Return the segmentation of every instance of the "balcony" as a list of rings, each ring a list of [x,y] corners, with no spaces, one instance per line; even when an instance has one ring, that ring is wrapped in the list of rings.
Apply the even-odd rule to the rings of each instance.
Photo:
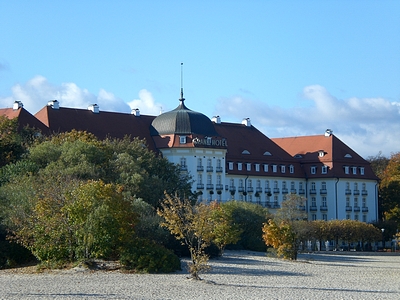
[[[328,207],[326,206],[320,206],[320,211],[327,211],[328,209]]]
[[[346,212],[351,212],[352,210],[352,206],[346,206]]]
[[[197,167],[197,171],[201,172],[204,171],[204,166],[198,165]]]
[[[219,189],[220,191],[223,190],[223,184],[216,184],[216,188],[217,192]]]
[[[202,183],[197,183],[197,189],[204,189],[204,184]]]
[[[188,170],[186,165],[181,165],[180,168],[181,171],[187,171]]]
[[[279,188],[274,188],[273,191],[273,193],[279,193]]]
[[[309,210],[312,211],[317,211],[317,206],[310,206]]]
[[[270,195],[271,191],[271,188],[265,188],[265,193],[269,193]]]
[[[254,190],[254,188],[252,187],[247,187],[247,192],[251,192],[251,194]]]
[[[206,190],[213,190],[214,189],[214,185],[212,184],[207,184],[206,188],[208,189]]]
[[[326,195],[327,193],[327,189],[320,189],[320,194]]]
[[[207,172],[213,172],[213,167],[211,166],[207,166],[207,170],[206,168]]]
[[[353,195],[360,195],[360,191],[358,190],[354,190],[353,193]]]
[[[358,206],[354,206],[354,212],[360,212],[360,207]]]
[[[288,189],[286,188],[282,188],[282,193],[284,194],[288,194]]]
[[[262,193],[262,187],[256,187],[256,192],[261,193]]]
[[[366,190],[362,190],[362,194],[363,196],[367,196],[368,195],[368,191]]]
[[[223,172],[223,167],[221,166],[217,167],[219,166],[216,167],[216,172],[220,173]]]
[[[235,186],[229,186],[229,191],[231,192],[235,192],[236,190]]]
[[[291,189],[290,193],[292,194],[296,194],[297,192],[297,190],[295,189]]]
[[[300,206],[298,207],[300,211],[306,211],[306,207],[304,206]]]
[[[303,189],[299,189],[299,195],[304,195],[305,194],[305,190]]]
[[[350,189],[346,189],[345,192],[346,195],[351,195],[352,194]]]
[[[316,189],[310,189],[310,194],[316,194]]]
[[[369,212],[368,207],[362,207],[362,212],[368,212],[368,210]]]
[[[238,188],[238,192],[244,192],[244,187],[243,186],[239,186]]]

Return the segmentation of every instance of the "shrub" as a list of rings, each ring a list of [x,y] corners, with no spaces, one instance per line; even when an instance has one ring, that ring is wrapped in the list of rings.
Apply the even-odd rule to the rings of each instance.
[[[125,248],[121,253],[120,262],[126,270],[132,270],[136,272],[155,273],[166,273],[173,272],[177,270],[181,270],[181,264],[179,259],[173,252],[154,242],[146,239],[138,238],[131,242],[133,243],[130,246]]]

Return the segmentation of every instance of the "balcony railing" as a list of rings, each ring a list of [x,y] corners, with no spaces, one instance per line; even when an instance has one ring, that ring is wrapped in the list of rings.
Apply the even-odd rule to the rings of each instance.
[[[220,173],[223,172],[223,167],[222,166],[218,167],[217,165],[216,170],[216,172]]]
[[[353,193],[353,195],[360,195],[360,191],[358,190],[354,190]]]
[[[197,167],[197,171],[204,171],[204,166],[198,165]]]
[[[261,193],[262,191],[262,187],[256,187],[256,192]]]
[[[304,206],[299,206],[299,210],[304,211],[306,211],[306,207]]]
[[[297,190],[295,189],[291,189],[290,193],[291,191],[291,194],[296,194]]]
[[[310,189],[310,194],[316,194],[316,189]]]
[[[204,184],[202,183],[197,183],[197,189],[204,189]]]
[[[301,195],[305,194],[305,190],[303,189],[299,189],[299,194]]]
[[[363,196],[367,196],[368,195],[368,191],[366,190],[362,190],[362,194]]]
[[[180,168],[181,171],[187,171],[188,170],[186,165],[181,165]]]
[[[310,206],[310,209],[308,210],[313,211],[317,211],[317,206]]]
[[[211,166],[207,166],[207,170],[206,168],[207,172],[213,172],[213,167]]]
[[[320,194],[327,194],[327,189],[320,189]]]
[[[210,190],[214,189],[214,185],[212,184],[207,184],[206,188],[208,189],[206,190]]]
[[[362,212],[368,212],[368,207],[362,207]]]
[[[350,189],[346,189],[345,192],[346,195],[351,195],[351,190]]]
[[[236,190],[235,186],[229,186],[229,191],[231,192],[235,192]]]
[[[279,188],[274,188],[273,191],[273,193],[279,193]]]
[[[244,187],[243,186],[239,186],[238,188],[238,192],[244,192]]]
[[[288,194],[288,189],[286,188],[282,188],[282,193],[284,194]]]
[[[265,188],[265,193],[271,193],[271,188]]]
[[[320,211],[327,211],[328,209],[328,207],[326,206],[320,206]]]
[[[253,192],[254,190],[254,188],[252,187],[247,187],[247,192]]]
[[[354,206],[354,212],[360,212],[360,207],[358,206]]]
[[[351,212],[352,210],[352,206],[346,206],[346,212]]]
[[[223,184],[216,184],[216,190],[223,190]]]

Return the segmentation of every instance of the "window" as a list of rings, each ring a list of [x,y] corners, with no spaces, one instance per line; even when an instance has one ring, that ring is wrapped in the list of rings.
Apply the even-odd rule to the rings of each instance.
[[[238,170],[241,171],[242,169],[242,163],[238,163]]]
[[[352,171],[353,175],[356,175],[357,173],[357,167],[352,167]]]
[[[346,219],[349,220],[350,220],[350,214],[346,214]]]
[[[251,171],[251,163],[246,163],[246,167],[247,171]]]
[[[327,197],[323,196],[325,197],[322,197],[322,205],[323,207],[327,207]]]
[[[261,187],[261,182],[262,181],[258,180],[256,182],[256,187],[259,188]]]
[[[345,174],[349,174],[349,166],[344,166],[344,170]]]
[[[252,202],[252,194],[248,194],[250,195],[247,195],[247,198],[249,202]]]
[[[283,181],[282,184],[282,189],[286,189],[287,188],[286,181]]]
[[[247,187],[251,189],[252,187],[252,181],[250,178],[247,183],[249,183],[247,185],[249,186]]]
[[[312,197],[311,200],[311,205],[312,207],[316,207],[317,206],[316,203],[316,197]]]
[[[278,188],[278,181],[274,181],[274,188]]]
[[[228,165],[229,170],[233,170],[233,164],[234,166],[233,162],[229,162]]]
[[[234,179],[230,179],[230,186],[231,188],[234,187]]]
[[[217,168],[221,168],[222,167],[221,164],[221,159],[217,159]]]
[[[365,191],[366,191],[366,184],[364,183],[362,183],[362,190]]]
[[[360,167],[360,174],[363,175],[364,175],[364,169],[365,171],[364,167]]]
[[[180,136],[180,144],[186,144],[186,136]]]
[[[209,159],[207,159],[207,167],[211,167],[212,165],[212,161],[209,157]]]
[[[295,166],[291,165],[289,167],[289,171],[292,175],[294,172],[294,167]]]
[[[362,218],[363,222],[365,222],[366,224],[367,220],[367,215],[363,215]]]
[[[358,221],[359,219],[359,215],[357,214],[354,215],[354,220]]]
[[[186,160],[187,159],[183,157],[181,158],[180,159],[180,164],[181,170],[187,170]]]
[[[282,165],[281,166],[281,173],[285,173],[286,171],[286,166]]]
[[[256,172],[259,172],[260,170],[260,164],[255,164],[255,168]]]
[[[221,175],[217,175],[217,185],[221,185]]]
[[[210,185],[212,184],[212,175],[208,174],[210,175],[207,175],[207,184]]]
[[[348,197],[346,197],[346,207],[349,207],[350,205],[350,198]]]
[[[311,184],[311,190],[316,190],[316,184],[317,183],[313,182]]]
[[[358,190],[358,183],[354,183],[354,190]]]
[[[243,179],[239,179],[239,187],[242,187],[243,189]]]
[[[295,182],[292,181],[291,184],[291,190],[295,190]]]
[[[302,191],[303,187],[303,182],[300,182],[299,185],[299,189],[301,189]]]
[[[198,184],[200,184],[201,186],[202,182],[202,174],[198,174],[198,180],[197,178]]]
[[[326,190],[327,189],[326,182],[322,182],[321,184],[321,188],[324,190]]]
[[[350,188],[350,183],[348,182],[346,182],[346,190],[349,190]]]
[[[270,186],[269,187],[269,182],[267,179],[265,182],[265,188],[269,188]]]
[[[268,164],[264,164],[264,172],[268,172]]]
[[[317,218],[316,214],[312,214],[312,220],[315,221],[317,220]]]
[[[323,214],[322,217],[323,220],[326,221],[327,221],[327,214]]]
[[[325,166],[322,166],[321,174],[322,173],[323,174],[327,174],[328,168],[328,167],[324,165]]]
[[[275,174],[277,171],[277,165],[272,165],[272,170]]]
[[[366,204],[366,198],[362,198],[362,206],[363,208],[367,207]]]
[[[317,167],[313,166],[311,168],[311,174],[316,174],[316,168]]]

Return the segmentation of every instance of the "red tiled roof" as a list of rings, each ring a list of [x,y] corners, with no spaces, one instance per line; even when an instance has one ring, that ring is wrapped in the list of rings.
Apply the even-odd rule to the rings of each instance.
[[[23,108],[24,107],[15,110],[12,108],[8,108],[0,109],[0,115],[4,116],[10,119],[18,118],[19,128],[20,129],[21,129],[26,126],[34,127],[35,128],[40,130],[41,132],[46,133],[48,130],[48,128],[34,116],[27,111],[27,110]]]
[[[84,109],[64,108],[54,109],[50,106],[46,106],[34,115],[50,128],[51,132],[55,133],[60,132],[65,132],[73,130],[85,131],[93,133],[96,137],[103,139],[107,137],[118,138],[122,138],[125,136],[137,137],[141,139],[145,139],[148,145],[150,150],[156,151],[154,143],[150,135],[150,127],[151,123],[155,117],[143,115],[137,116],[131,114],[101,111],[98,113],[93,113],[92,111]]]
[[[303,175],[299,164],[290,155],[261,132],[253,126],[247,126],[242,124],[228,123],[222,122],[224,123],[215,123],[214,125],[219,135],[227,139],[228,147],[226,158],[227,162],[234,162],[267,164],[286,165],[286,166],[293,165],[295,166],[295,171],[292,175],[287,170],[283,176],[303,177]],[[279,176],[279,174],[270,172],[266,174],[252,170],[251,172],[246,171],[245,166],[241,172],[235,167],[233,172],[227,169],[229,173],[256,175],[270,175]]]
[[[321,177],[321,175],[322,174],[311,174],[309,167],[313,165],[319,166],[325,165],[329,167],[329,172],[322,177],[355,177],[356,174],[345,174],[344,169],[345,166],[352,167],[363,167],[365,173],[361,176],[359,172],[357,178],[361,177],[371,179],[377,179],[372,170],[369,163],[334,135],[324,136],[326,135],[317,135],[313,136],[292,137],[280,138],[273,138],[272,140],[286,151],[302,164],[308,166],[304,168],[309,177]],[[323,156],[318,155],[322,150]]]

